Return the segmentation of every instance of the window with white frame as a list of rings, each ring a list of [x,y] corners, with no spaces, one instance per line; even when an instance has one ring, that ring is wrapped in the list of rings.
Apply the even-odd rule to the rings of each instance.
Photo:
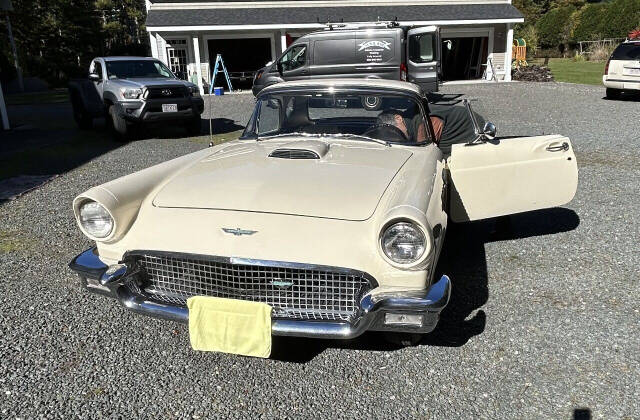
[[[171,39],[166,41],[166,53],[168,65],[172,72],[179,78],[186,80],[188,79],[188,75],[187,66],[188,62],[187,57],[187,39]]]

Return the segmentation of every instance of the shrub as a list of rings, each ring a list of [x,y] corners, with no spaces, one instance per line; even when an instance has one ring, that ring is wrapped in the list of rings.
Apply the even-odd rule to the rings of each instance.
[[[527,51],[528,54],[535,55],[538,50],[538,43],[539,45],[538,35],[537,31],[534,25],[527,25],[515,34],[515,38],[522,38],[526,41]]]
[[[575,25],[573,32],[572,38],[575,42],[597,40],[601,39],[600,29],[605,25],[605,20],[608,10],[606,4],[587,4],[574,15]]]
[[[576,51],[575,50],[573,57],[572,56],[572,61],[577,62],[583,62],[587,60],[586,56],[578,53],[580,52]]]
[[[617,45],[609,42],[598,41],[589,47],[589,52],[588,56],[589,60],[598,61],[603,61],[608,59]]]
[[[567,6],[554,9],[550,11],[541,17],[536,24],[536,29],[538,34],[540,46],[546,48],[560,48],[564,51],[564,46],[569,42],[571,34],[572,24],[572,16],[576,10],[571,6]]]
[[[607,5],[607,10],[602,23],[598,31],[605,37],[626,37],[629,32],[640,25],[640,0],[615,0]]]

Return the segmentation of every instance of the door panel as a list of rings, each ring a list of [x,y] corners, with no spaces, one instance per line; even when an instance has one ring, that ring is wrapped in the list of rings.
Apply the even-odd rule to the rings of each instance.
[[[441,44],[439,40],[439,29],[433,26],[410,29],[407,33],[407,76],[408,81],[420,85],[427,91],[432,91],[437,90],[437,85],[439,68],[438,64],[440,55]]]
[[[471,145],[461,144],[453,145],[451,155],[447,162],[453,186],[450,195],[450,215],[454,222],[470,221],[552,207],[566,204],[574,197],[577,187],[578,172],[576,159],[569,138],[557,135],[515,138]]]

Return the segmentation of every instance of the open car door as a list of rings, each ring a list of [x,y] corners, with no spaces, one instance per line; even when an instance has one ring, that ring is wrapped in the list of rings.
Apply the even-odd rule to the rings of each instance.
[[[427,26],[411,29],[407,33],[407,81],[420,85],[425,92],[437,91],[440,71],[441,50],[440,31],[438,27],[434,26]]]
[[[453,221],[460,222],[476,220],[558,206],[568,203],[574,197],[577,187],[578,174],[576,158],[569,139],[559,135],[501,139],[479,143],[453,145],[451,155],[447,161],[452,183],[450,198],[450,215]]]

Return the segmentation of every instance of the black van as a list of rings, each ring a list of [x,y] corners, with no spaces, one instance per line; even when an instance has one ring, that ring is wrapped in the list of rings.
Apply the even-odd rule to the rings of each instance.
[[[441,45],[438,27],[432,26],[413,28],[401,28],[394,22],[388,23],[373,23],[368,28],[366,24],[355,27],[345,24],[329,24],[326,30],[311,33],[299,38],[283,52],[279,58],[256,72],[252,90],[255,95],[265,87],[278,82],[314,78],[375,78],[397,80],[406,80],[420,85],[425,92],[437,91],[441,72],[440,60],[441,56]]]

